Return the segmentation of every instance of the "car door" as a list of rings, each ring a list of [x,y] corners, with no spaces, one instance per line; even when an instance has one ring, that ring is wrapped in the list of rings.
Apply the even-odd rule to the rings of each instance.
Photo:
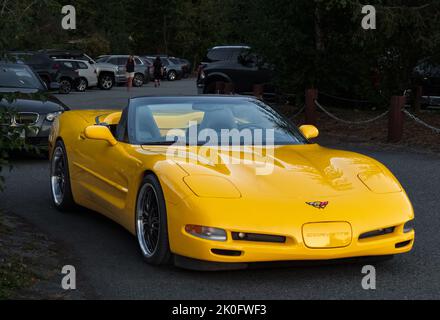
[[[77,155],[81,168],[81,186],[90,206],[114,219],[119,219],[126,205],[130,180],[130,173],[139,165],[139,161],[129,155],[126,151],[126,146],[124,142],[120,142],[113,147],[106,141],[88,139],[83,136],[78,143]]]
[[[79,69],[80,75],[85,78],[86,78],[87,81],[89,86],[96,86],[98,82],[96,69],[91,65],[86,63],[86,62],[79,61],[77,62]]]

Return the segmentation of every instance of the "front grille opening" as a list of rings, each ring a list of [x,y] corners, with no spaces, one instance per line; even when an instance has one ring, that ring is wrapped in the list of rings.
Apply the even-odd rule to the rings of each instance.
[[[359,236],[359,240],[361,240],[376,237],[385,235],[393,233],[395,231],[395,227],[389,227],[391,228],[380,229],[369,232],[362,234]]]
[[[232,232],[232,239],[238,241],[262,242],[273,243],[286,243],[286,237],[282,236],[270,235],[260,234],[248,233]]]
[[[39,118],[39,114],[37,113],[26,113],[22,112],[24,113],[18,113],[14,118],[15,123],[21,125],[33,125],[37,123]]]
[[[396,244],[395,247],[396,249],[403,248],[411,244],[411,240],[406,241],[402,242]]]
[[[228,256],[241,256],[242,252],[240,251],[233,250],[217,249],[211,249],[211,252],[217,255]]]

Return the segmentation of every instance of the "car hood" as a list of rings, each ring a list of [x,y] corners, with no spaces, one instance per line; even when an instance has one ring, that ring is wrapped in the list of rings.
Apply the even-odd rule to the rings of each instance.
[[[296,146],[281,146],[265,149],[266,154],[261,155],[261,149],[251,149],[236,153],[235,157],[229,158],[228,151],[219,151],[218,158],[222,158],[223,163],[212,158],[200,155],[200,146],[190,151],[189,147],[180,150],[180,154],[174,153],[173,159],[189,176],[194,177],[190,183],[196,184],[193,189],[203,190],[205,184],[218,184],[219,189],[228,189],[229,195],[237,192],[231,190],[235,188],[243,197],[259,199],[266,197],[285,199],[290,198],[299,198],[314,199],[320,197],[331,197],[344,196],[354,193],[371,193],[384,194],[402,192],[401,186],[391,173],[382,165],[376,161],[360,154],[324,148],[317,145],[298,145]],[[163,149],[163,151],[156,150],[155,152],[168,152],[167,158],[170,159],[170,149]],[[257,159],[251,163],[245,163],[243,159]]]
[[[16,99],[11,103],[10,103],[4,99],[0,101],[0,108],[9,108],[14,110],[18,112],[36,112],[44,114],[52,112],[65,111],[70,109],[65,105],[58,99],[50,94],[43,99],[37,95],[31,95],[39,91],[31,91],[31,90],[27,92],[22,91],[18,94]]]
[[[98,62],[97,64],[96,62],[96,67],[101,70],[114,71],[116,71],[118,67],[115,65],[108,63]]]

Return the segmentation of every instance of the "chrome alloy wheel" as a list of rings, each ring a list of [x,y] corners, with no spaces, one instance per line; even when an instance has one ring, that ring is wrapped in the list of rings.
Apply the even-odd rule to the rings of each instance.
[[[112,88],[113,86],[113,81],[112,77],[108,75],[103,75],[100,81],[100,83],[101,87],[105,90],[108,90]]]
[[[58,146],[54,151],[51,164],[51,188],[54,201],[57,206],[61,205],[64,199],[65,192],[66,188],[66,164],[62,147]]]
[[[160,224],[159,201],[154,187],[150,184],[146,183],[142,187],[139,193],[136,209],[136,230],[139,244],[143,254],[146,258],[153,256],[158,248],[160,233]]]

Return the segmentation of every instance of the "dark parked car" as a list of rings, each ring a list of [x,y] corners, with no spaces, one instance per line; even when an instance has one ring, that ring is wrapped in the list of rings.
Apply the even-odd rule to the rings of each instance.
[[[184,78],[188,78],[191,74],[191,64],[188,60],[180,58],[172,57],[170,57],[169,60],[173,63],[177,65],[181,65],[182,71],[182,77]]]
[[[47,146],[51,127],[55,119],[62,113],[69,108],[55,97],[49,94],[41,78],[27,65],[14,63],[4,63],[0,62],[0,93],[18,93],[17,99],[10,103],[4,99],[0,101],[0,108],[10,111],[11,116],[7,123],[1,124],[19,127],[23,126],[22,136],[28,144],[40,146]],[[47,93],[46,99],[37,98],[37,93]]]
[[[415,69],[413,78],[413,82],[422,86],[422,94],[421,103],[422,107],[433,106],[440,107],[440,61],[439,57],[436,58],[426,59],[419,64]]]
[[[78,71],[68,67],[61,63],[55,61],[46,54],[37,52],[13,52],[9,54],[14,58],[15,58],[17,63],[25,64],[31,67],[40,77],[44,82],[48,89],[58,89],[60,93],[66,94],[70,93],[73,88],[75,88],[80,79]]]
[[[84,61],[92,66],[96,71],[97,78],[98,82],[97,84],[100,89],[105,90],[110,90],[115,85],[116,81],[116,76],[118,72],[118,67],[112,64],[103,62],[97,62],[89,56],[83,52],[78,50],[70,50],[48,49],[38,51],[46,54],[53,59],[69,59],[80,60]]]
[[[174,63],[170,58],[162,57],[160,57],[164,70],[164,79],[166,79],[170,81],[173,81],[181,79],[183,74],[182,67],[182,66],[183,65]],[[145,56],[144,59],[148,60],[153,63],[156,58],[155,56]]]
[[[236,93],[251,93],[255,84],[262,84],[266,85],[269,92],[273,91],[269,84],[272,78],[272,70],[267,63],[264,63],[263,59],[257,55],[253,53],[249,46],[219,46],[209,49],[206,55],[199,66],[197,84],[200,93],[215,93],[215,83],[219,81],[233,84]]]

